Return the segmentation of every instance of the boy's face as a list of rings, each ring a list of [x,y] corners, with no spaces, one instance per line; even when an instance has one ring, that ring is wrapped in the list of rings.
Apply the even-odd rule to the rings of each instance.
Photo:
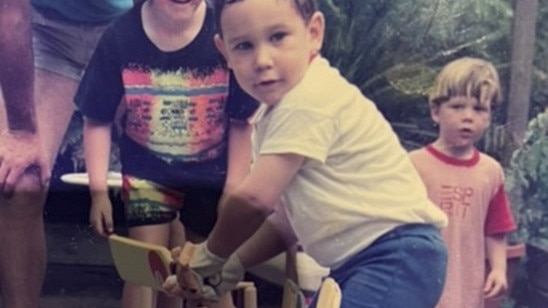
[[[467,149],[473,147],[474,143],[480,139],[490,124],[491,118],[491,109],[489,105],[481,105],[475,97],[463,97],[453,97],[437,106],[431,107],[431,114],[432,118],[439,126],[439,135],[438,139],[450,148]]]
[[[319,52],[323,38],[324,25],[323,14],[316,12],[307,25],[290,0],[245,0],[224,6],[221,18],[222,38],[217,36],[215,40],[218,48],[223,53],[242,88],[256,99],[269,105],[275,104],[291,89],[301,80],[306,71],[313,56]]]

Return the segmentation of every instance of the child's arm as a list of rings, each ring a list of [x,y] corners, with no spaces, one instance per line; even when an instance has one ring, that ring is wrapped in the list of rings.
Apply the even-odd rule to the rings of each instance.
[[[260,227],[268,215],[272,213],[282,194],[299,169],[304,159],[301,155],[289,154],[270,154],[259,156],[252,170],[239,187],[224,200],[223,210],[208,240],[208,246],[211,251],[221,257],[227,257],[232,253]]]
[[[500,234],[491,235],[486,237],[486,249],[490,270],[486,279],[484,290],[485,298],[491,298],[507,290],[508,286],[506,276],[506,236],[505,232]]]
[[[90,223],[95,231],[99,236],[106,237],[113,232],[112,213],[112,208],[108,193],[107,180],[111,143],[111,123],[98,122],[85,117],[83,130],[84,142],[84,149],[85,163],[89,178],[89,185],[92,201],[90,212]]]
[[[266,261],[286,250],[288,242],[279,230],[278,223],[273,222],[275,219],[272,214],[261,226],[253,236],[240,246],[223,267],[218,274],[221,274],[221,284],[214,286],[205,286],[201,283],[205,277],[201,276],[203,273],[196,269],[192,269],[198,276],[189,276],[188,265],[184,268],[179,264],[177,271],[177,279],[172,278],[168,278],[163,285],[163,291],[173,296],[178,296],[185,297],[184,288],[192,287],[195,289],[201,289],[212,288],[215,294],[213,297],[218,298],[229,290],[233,289],[240,280],[244,277],[245,269],[257,265]],[[181,261],[181,257],[182,247],[177,247],[171,251],[174,259],[175,260]],[[193,259],[187,260],[191,268],[197,256],[193,256]],[[199,294],[190,294],[192,299]],[[199,253],[199,250],[194,249],[194,253]]]
[[[236,252],[245,268],[248,268],[262,263],[274,257],[287,250],[287,248],[297,241],[288,242],[288,236],[284,235],[284,230],[280,230],[280,224],[275,220],[278,220],[277,213],[272,213],[268,218],[254,234],[236,250]]]
[[[245,177],[249,172],[251,161],[251,137],[252,127],[247,121],[231,120],[229,130],[228,155],[228,166],[227,177],[225,187],[225,192],[230,192],[240,185]]]
[[[290,154],[260,155],[249,175],[245,179],[239,188],[222,201],[226,204],[207,242],[198,245],[190,262],[190,268],[181,266],[177,269],[178,283],[168,282],[163,286],[167,292],[176,294],[180,287],[184,289],[196,284],[187,283],[186,279],[188,270],[193,274],[196,281],[201,284],[203,290],[210,290],[202,294],[204,299],[215,298],[223,291],[219,289],[211,294],[212,285],[205,281],[219,273],[223,276],[223,265],[228,264],[235,259],[243,266],[237,267],[239,272],[246,266],[258,263],[280,251],[287,241],[275,224],[265,223],[266,217],[273,212],[276,205],[279,201],[281,195],[302,165],[304,158],[298,155]],[[207,289],[203,288],[205,284],[208,284]],[[237,249],[237,253],[233,254]]]

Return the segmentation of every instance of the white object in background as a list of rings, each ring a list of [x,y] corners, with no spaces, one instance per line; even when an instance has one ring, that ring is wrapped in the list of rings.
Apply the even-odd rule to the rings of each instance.
[[[302,293],[304,296],[304,302],[306,307],[311,303],[317,291],[319,290],[323,280],[327,275],[328,277],[330,271],[329,268],[323,267],[317,263],[314,259],[307,254],[303,252],[298,252],[296,255],[296,267],[298,279],[298,283]]]
[[[85,186],[89,186],[89,178],[87,173],[69,173],[61,176],[61,181],[66,183]],[[121,173],[112,171],[108,173],[107,180],[107,186],[114,188],[118,188],[122,187],[122,177]]]

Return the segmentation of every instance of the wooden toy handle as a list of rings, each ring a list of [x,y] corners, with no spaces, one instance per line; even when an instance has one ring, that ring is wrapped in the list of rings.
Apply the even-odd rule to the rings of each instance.
[[[182,246],[176,266],[178,269],[176,272],[178,282],[182,282],[181,287],[186,299],[186,303],[189,307],[202,308],[207,308],[207,304],[211,302],[202,299],[202,290],[201,283],[196,280],[196,278],[190,269],[190,262],[196,249],[196,245],[189,242],[187,242]]]
[[[182,282],[181,287],[185,295],[189,299],[200,299],[202,291],[201,288],[201,284],[197,281],[195,277],[192,273],[190,269],[190,262],[194,253],[196,246],[193,244],[188,242],[183,245],[179,257],[177,261],[177,267],[178,269],[176,273],[178,282]]]

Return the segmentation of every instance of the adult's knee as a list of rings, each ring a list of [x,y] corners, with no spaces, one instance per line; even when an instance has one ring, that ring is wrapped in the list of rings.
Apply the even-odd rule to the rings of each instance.
[[[30,223],[34,223],[38,220],[42,219],[44,205],[46,197],[46,189],[42,186],[38,175],[33,173],[25,173],[14,187],[14,191],[12,195],[8,197],[4,196],[0,196],[0,220],[5,224]]]

